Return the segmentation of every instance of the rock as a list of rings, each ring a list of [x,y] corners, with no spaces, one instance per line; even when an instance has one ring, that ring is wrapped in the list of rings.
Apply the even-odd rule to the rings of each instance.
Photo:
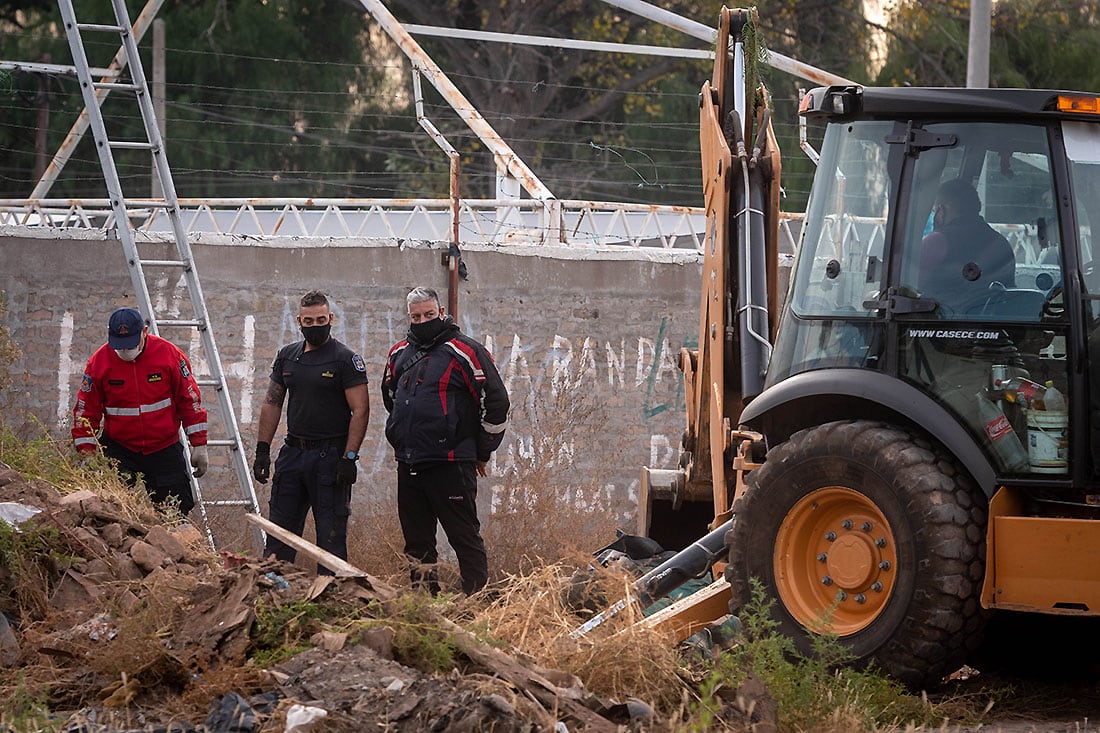
[[[139,540],[134,542],[130,549],[130,555],[137,566],[147,573],[152,571],[162,566],[167,558],[164,551],[148,543]]]
[[[94,500],[99,500],[95,493],[87,489],[84,489],[62,496],[58,503],[60,506],[65,507],[82,504]]]
[[[19,658],[20,654],[20,649],[17,638],[11,628],[7,618],[4,614],[0,613],[0,667],[11,667],[15,665]]]
[[[393,659],[393,641],[395,633],[393,629],[388,627],[378,627],[370,629],[363,634],[360,643],[376,652],[378,656],[387,659]]]
[[[129,554],[119,554],[114,556],[115,568],[116,575],[119,580],[140,580],[146,575],[142,570],[133,560]]]
[[[107,560],[97,557],[87,562],[84,566],[82,572],[86,577],[97,582],[102,582],[112,580],[112,569],[111,565]]]
[[[754,676],[750,674],[744,682],[739,686],[734,694],[734,704],[743,715],[748,728],[759,733],[774,733],[779,730],[778,721],[778,703],[771,695],[764,684]]]
[[[83,526],[77,526],[70,529],[72,536],[77,542],[81,549],[81,554],[85,557],[100,557],[108,554],[108,547],[97,533]]]
[[[480,702],[490,710],[497,714],[507,716],[513,716],[515,713],[515,707],[505,698],[499,694],[494,693],[481,698]]]
[[[146,534],[144,541],[160,549],[170,558],[175,562],[181,562],[186,555],[186,550],[183,544],[177,539],[171,535],[165,527],[158,525],[154,525]]]
[[[110,523],[102,527],[99,531],[101,538],[110,546],[116,549],[120,548],[125,537],[125,532],[120,523]]]
[[[386,720],[392,722],[400,720],[409,716],[420,704],[422,699],[419,695],[411,694],[407,694],[398,698],[388,709],[386,715]]]
[[[206,539],[197,527],[189,523],[185,523],[175,527],[170,530],[170,534],[184,546],[190,550],[206,549]]]
[[[50,597],[49,602],[50,608],[56,611],[80,611],[94,606],[94,602],[101,595],[101,591],[96,584],[88,580],[80,573],[70,568],[62,577],[56,589]]]
[[[342,648],[346,642],[348,635],[344,633],[325,631],[314,633],[310,638],[311,643],[315,646],[328,651],[336,651]]]
[[[140,607],[141,601],[136,595],[129,590],[124,590],[117,599],[117,601],[122,611],[129,614],[134,612]]]

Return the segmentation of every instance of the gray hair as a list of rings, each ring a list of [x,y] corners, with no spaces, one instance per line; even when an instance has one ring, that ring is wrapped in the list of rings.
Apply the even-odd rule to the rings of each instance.
[[[415,287],[406,296],[407,307],[419,302],[434,301],[438,307],[440,304],[439,297],[436,291],[430,288],[420,287]]]

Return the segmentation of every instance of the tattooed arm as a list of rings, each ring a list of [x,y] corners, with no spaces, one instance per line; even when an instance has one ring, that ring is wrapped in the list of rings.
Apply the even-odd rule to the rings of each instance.
[[[258,431],[257,441],[270,444],[278,427],[286,394],[286,387],[270,380],[268,389],[261,406]]]

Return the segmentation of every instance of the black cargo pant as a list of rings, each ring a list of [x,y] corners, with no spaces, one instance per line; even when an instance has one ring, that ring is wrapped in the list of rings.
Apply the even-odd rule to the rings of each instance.
[[[413,466],[398,462],[398,512],[405,542],[404,553],[416,565],[434,565],[438,560],[436,541],[437,521],[441,525],[458,559],[463,591],[468,595],[484,587],[488,579],[487,557],[476,509],[477,482],[475,464],[471,462],[442,462]],[[410,575],[415,586],[426,587],[434,593],[438,591],[434,570],[413,566]]]
[[[301,537],[307,516],[312,509],[318,546],[342,559],[347,560],[347,527],[350,510],[350,489],[340,493],[335,486],[335,471],[344,446],[336,445],[306,449],[284,444],[275,462],[269,506],[269,520]],[[269,534],[263,556],[274,555],[281,560],[293,563],[297,551]],[[334,574],[322,566],[318,566],[318,574]]]
[[[105,455],[118,461],[119,474],[133,487],[140,476],[151,499],[156,504],[160,504],[171,498],[178,499],[180,512],[186,516],[195,505],[190,484],[190,470],[186,462],[182,443],[177,442],[166,448],[150,454],[142,454],[130,450],[105,435],[100,440]]]

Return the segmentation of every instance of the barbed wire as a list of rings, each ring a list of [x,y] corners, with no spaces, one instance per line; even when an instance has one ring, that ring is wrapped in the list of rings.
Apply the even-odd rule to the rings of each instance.
[[[401,197],[414,176],[415,186],[446,190],[446,161],[417,126],[394,127],[398,115],[384,111],[356,112],[352,128],[345,111],[331,109],[324,101],[346,96],[347,92],[318,89],[280,90],[168,81],[166,126],[170,161],[172,147],[202,148],[206,139],[172,132],[193,129],[196,124],[221,130],[241,128],[242,136],[222,142],[218,167],[173,167],[174,178],[190,186],[269,184],[314,186],[351,192],[389,190],[392,196]],[[619,196],[646,190],[685,197],[694,205],[700,193],[697,125],[694,119],[677,122],[644,119],[618,120],[532,114],[488,102],[472,110],[455,110],[441,102],[424,99],[424,112],[464,155],[463,176],[472,181],[492,181],[496,171],[474,135],[463,124],[457,114],[472,111],[518,132],[505,138],[518,151],[537,151],[538,176],[568,190],[565,198],[592,198],[598,193],[617,192]],[[697,92],[616,89],[542,79],[505,79],[460,73],[448,73],[455,83],[485,86],[506,84],[541,94],[562,91],[658,100],[674,105],[696,100]],[[169,47],[170,57],[198,56],[251,63],[288,64],[330,72],[334,68],[380,76],[409,73],[406,62],[366,58],[360,63],[304,60]],[[349,157],[349,170],[254,170],[248,151],[290,145],[295,151],[340,150],[360,155]],[[35,128],[8,122],[9,133],[0,144],[0,161],[29,160],[28,149],[15,143],[33,140]],[[780,121],[786,115],[793,119],[798,100],[781,96],[772,99],[778,110],[774,123],[781,136],[796,139],[795,124]],[[10,190],[28,177],[26,167],[0,162],[0,187]],[[369,93],[395,104],[408,104],[408,87],[372,88]],[[149,161],[129,162],[120,156],[119,173],[125,178],[148,176]],[[54,93],[55,110],[74,114],[80,107],[79,94]],[[409,170],[357,170],[363,156],[373,156]],[[548,128],[580,131],[575,140],[532,136],[524,132]],[[89,152],[70,157],[69,168],[98,169],[98,159]],[[102,183],[98,174],[71,172],[65,180],[80,187]],[[114,116],[120,124],[140,125],[136,105]],[[809,189],[789,178],[787,190],[798,195]],[[30,112],[32,108],[13,99],[8,110]],[[645,144],[634,138],[643,127],[653,133]],[[201,91],[202,104],[178,101],[186,96],[197,96]],[[654,174],[642,174],[637,165],[644,161]],[[113,53],[117,46],[102,43],[100,51]],[[60,81],[75,88],[75,78],[60,76]],[[600,141],[582,130],[599,129]],[[116,91],[111,107],[123,106]]]

